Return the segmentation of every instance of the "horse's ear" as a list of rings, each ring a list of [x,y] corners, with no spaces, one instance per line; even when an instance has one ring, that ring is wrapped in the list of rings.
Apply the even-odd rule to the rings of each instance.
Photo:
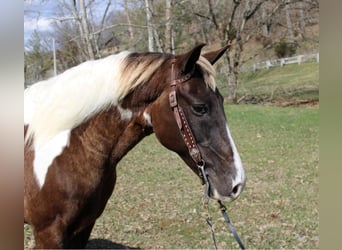
[[[188,52],[185,53],[179,56],[178,55],[178,60],[182,65],[182,71],[185,75],[186,74],[192,71],[196,63],[200,56],[201,52],[201,49],[207,44],[200,44]]]
[[[218,50],[206,53],[202,55],[204,57],[213,65],[226,51],[231,45],[229,44],[227,45],[222,48]]]

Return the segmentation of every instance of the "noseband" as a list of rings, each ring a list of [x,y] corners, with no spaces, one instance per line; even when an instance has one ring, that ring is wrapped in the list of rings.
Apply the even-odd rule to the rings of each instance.
[[[191,78],[194,72],[194,69],[189,73],[185,75],[180,78],[176,79],[174,67],[176,60],[174,57],[171,62],[171,85],[170,83],[171,90],[169,94],[169,100],[171,109],[172,108],[174,115],[176,121],[180,132],[191,157],[196,164],[198,168],[200,177],[202,182],[202,186],[204,183],[206,186],[205,194],[209,197],[209,183],[207,177],[204,170],[205,162],[201,154],[196,142],[195,137],[194,137],[183,110],[178,103],[176,93],[177,85],[185,82]]]

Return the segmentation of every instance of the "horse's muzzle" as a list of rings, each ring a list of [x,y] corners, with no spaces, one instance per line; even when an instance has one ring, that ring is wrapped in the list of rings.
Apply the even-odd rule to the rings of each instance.
[[[231,189],[224,194],[220,193],[215,187],[216,186],[212,185],[212,181],[210,181],[210,177],[208,175],[208,181],[209,185],[208,196],[213,199],[221,201],[225,201],[229,202],[234,200],[240,196],[245,185],[245,183],[238,183],[234,185]]]

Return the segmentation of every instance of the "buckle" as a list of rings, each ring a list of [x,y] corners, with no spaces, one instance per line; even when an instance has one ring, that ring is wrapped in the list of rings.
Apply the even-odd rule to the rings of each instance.
[[[169,100],[171,108],[176,107],[178,105],[177,101],[176,92],[177,91],[173,90],[169,93]]]

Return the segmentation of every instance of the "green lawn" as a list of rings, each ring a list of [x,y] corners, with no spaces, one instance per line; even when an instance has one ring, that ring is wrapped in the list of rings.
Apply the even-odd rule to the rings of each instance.
[[[304,63],[300,65],[296,64],[285,65],[284,67],[278,67],[267,69],[259,70],[254,73],[241,73],[239,77],[239,82],[237,94],[238,98],[244,96],[255,96],[263,99],[272,98],[288,98],[311,99],[318,99],[319,89],[319,64],[315,62],[311,62],[309,63]]]
[[[249,105],[225,106],[230,127],[244,164],[248,179],[246,187],[240,198],[227,206],[230,217],[246,247],[252,249],[318,249],[318,150],[318,108],[280,107]],[[207,211],[201,204],[202,187],[200,181],[176,155],[162,147],[153,135],[146,138],[123,159],[118,166],[118,181],[114,192],[102,216],[98,219],[91,236],[89,247],[113,248],[120,247],[152,249],[214,248],[209,228],[205,220]],[[210,208],[219,248],[229,249],[238,247],[225,224],[216,203],[211,201]],[[30,230],[25,227],[25,249],[33,245]]]

